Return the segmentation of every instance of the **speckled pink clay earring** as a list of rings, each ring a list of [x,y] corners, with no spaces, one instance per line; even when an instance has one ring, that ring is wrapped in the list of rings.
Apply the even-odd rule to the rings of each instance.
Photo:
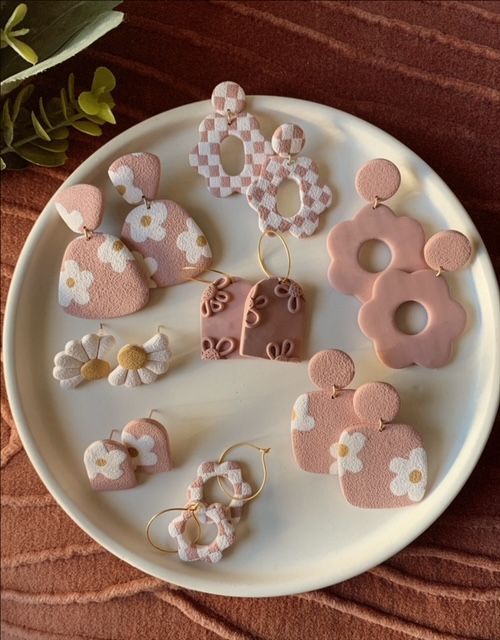
[[[316,353],[310,360],[308,369],[311,382],[317,386],[320,390],[305,393],[299,396],[294,404],[291,419],[291,433],[293,453],[298,466],[305,471],[326,474],[337,474],[337,465],[331,454],[332,443],[337,442],[343,430],[357,421],[353,406],[354,390],[347,388],[354,376],[355,370],[353,360],[344,352],[333,348]]]
[[[149,299],[149,287],[140,266],[123,242],[115,236],[96,232],[102,221],[104,205],[102,192],[96,187],[88,184],[76,184],[57,194],[54,199],[55,206],[60,216],[71,230],[82,235],[69,243],[64,253],[60,272],[58,298],[60,304],[65,312],[71,315],[88,319],[102,319],[123,316],[136,312],[145,306]]]
[[[191,267],[190,275],[195,276],[208,269],[212,261],[212,254],[207,238],[192,217],[176,202],[157,198],[160,175],[160,160],[155,154],[144,152],[125,155],[114,161],[109,168],[108,173],[111,181],[120,195],[130,204],[140,204],[129,212],[124,222],[121,234],[122,239],[132,250],[135,257],[140,263],[150,287],[167,287],[185,282],[189,277],[184,267]]]
[[[343,431],[338,441],[332,447],[332,456],[336,459],[341,489],[348,502],[356,507],[367,508],[388,508],[408,506],[420,501],[425,493],[427,482],[427,456],[420,436],[411,425],[393,423],[400,407],[400,398],[395,388],[388,384],[378,382],[361,385],[354,394],[353,403],[358,422]]]
[[[465,310],[451,295],[446,280],[442,275],[444,271],[455,271],[466,265],[472,256],[471,241],[458,231],[442,231],[431,237],[425,245],[424,254],[428,268],[409,273],[395,268],[388,269],[378,277],[374,284],[371,298],[361,306],[358,317],[359,326],[365,335],[373,340],[377,355],[384,364],[393,368],[402,368],[415,364],[430,368],[438,368],[446,365],[452,358],[454,344],[465,329],[467,317]],[[409,301],[421,304],[427,313],[427,325],[419,333],[412,335],[405,333],[397,327],[396,314],[400,306]]]
[[[259,263],[267,278],[254,285],[247,296],[244,311],[240,347],[241,355],[267,359],[280,362],[300,362],[305,330],[305,297],[301,286],[289,277],[291,266],[290,252],[282,236],[273,231],[267,231],[262,234],[258,247]],[[266,268],[262,253],[262,241],[265,236],[279,237],[287,253],[288,265],[287,274],[283,277],[273,276]]]
[[[211,101],[215,112],[206,117],[199,126],[199,141],[189,155],[189,162],[207,181],[207,187],[211,194],[217,197],[226,197],[234,193],[245,193],[252,180],[259,177],[266,155],[272,153],[271,145],[262,135],[258,120],[246,110],[246,97],[242,88],[234,82],[226,81],[217,85],[212,94]],[[223,167],[221,157],[221,144],[228,136],[233,136],[241,140],[244,148],[244,165],[240,175],[228,175]]]
[[[410,272],[425,268],[426,264],[423,257],[423,249],[425,242],[424,230],[418,221],[410,217],[398,216],[388,207],[380,203],[393,196],[399,188],[401,179],[399,170],[391,161],[383,159],[374,159],[361,167],[356,176],[356,188],[360,196],[370,203],[361,209],[353,220],[341,222],[333,227],[328,236],[327,243],[328,252],[332,260],[328,272],[328,280],[335,289],[343,293],[353,295],[363,302],[371,297],[373,286],[381,272],[373,273],[366,270],[360,265],[359,256],[362,247],[367,241],[376,240],[384,242],[391,250],[391,259],[387,268],[396,268]]]
[[[297,238],[310,237],[316,230],[319,223],[319,217],[332,202],[332,193],[329,187],[319,182],[319,167],[311,158],[303,156],[297,157],[305,143],[305,132],[296,124],[286,123],[277,128],[272,137],[272,145],[275,155],[266,157],[259,177],[251,184],[246,193],[249,205],[259,214],[259,227],[261,231],[271,230],[283,232],[288,231]],[[279,186],[287,179],[291,179],[298,183],[301,204],[297,213],[290,217],[284,217],[278,210],[277,198]]]

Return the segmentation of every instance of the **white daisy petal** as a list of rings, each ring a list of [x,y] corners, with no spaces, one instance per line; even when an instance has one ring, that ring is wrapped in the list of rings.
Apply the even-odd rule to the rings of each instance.
[[[76,388],[83,380],[82,376],[78,374],[78,375],[75,376],[70,378],[60,380],[60,387],[66,390]]]
[[[53,377],[58,380],[63,380],[72,378],[80,375],[81,367],[75,368],[70,368],[59,366],[53,367]]]
[[[128,370],[127,373],[125,381],[125,386],[128,387],[136,387],[141,385],[141,380],[137,371],[138,370]]]
[[[97,355],[96,357],[102,359],[107,352],[114,347],[116,341],[114,336],[109,334],[104,335],[100,336],[100,340]]]
[[[390,472],[397,474],[390,483],[390,489],[393,495],[400,496],[407,495],[411,501],[416,502],[420,501],[424,497],[427,481],[427,459],[425,450],[421,446],[410,451],[408,458],[397,457],[390,460],[389,465]]]
[[[83,336],[81,340],[81,344],[85,351],[89,360],[97,358],[98,349],[99,343],[99,336],[96,334],[88,334]]]
[[[123,273],[129,261],[133,261],[134,259],[131,253],[120,239],[111,235],[104,235],[104,240],[99,247],[97,251],[98,258],[105,264],[109,264],[113,270],[118,273]]]
[[[89,358],[87,353],[84,349],[80,340],[72,340],[67,342],[65,346],[65,353],[71,356],[82,363],[88,362]]]
[[[169,344],[169,340],[167,335],[163,333],[159,332],[142,345],[147,354],[160,351],[168,349]]]
[[[160,362],[148,360],[145,366],[147,368],[154,373],[158,375],[162,375],[162,374],[166,373],[169,367],[169,362]]]
[[[137,438],[129,432],[123,432],[121,437],[122,441],[127,447],[135,449],[136,453],[132,458],[132,462],[135,468],[139,466],[148,466],[156,464],[158,460],[157,456],[152,450],[155,445],[154,439],[148,435],[144,435]]]
[[[111,385],[115,386],[119,386],[125,384],[127,378],[128,370],[118,365],[108,376],[108,380]]]
[[[168,349],[150,353],[148,356],[148,362],[154,361],[159,362],[168,362],[171,358],[172,354],[170,350]]]
[[[310,431],[315,427],[316,423],[314,418],[309,413],[309,394],[302,394],[297,399],[294,404],[292,412],[292,419],[291,423],[292,429],[296,429],[300,431]]]
[[[338,443],[334,443],[330,448],[330,452],[332,456],[337,462],[338,473],[341,477],[345,472],[356,473],[362,471],[364,465],[357,455],[362,449],[366,441],[366,436],[359,432],[350,432],[344,431],[341,435]]]
[[[54,363],[56,366],[68,369],[75,369],[80,370],[83,363],[78,359],[64,352],[59,352],[54,359]]]
[[[187,261],[191,264],[195,264],[200,261],[203,257],[208,258],[212,257],[211,249],[205,236],[201,230],[192,218],[188,218],[186,221],[187,231],[181,232],[178,237],[176,243],[178,248],[185,253]]]
[[[168,214],[167,208],[163,202],[159,201],[152,201],[148,207],[146,204],[140,205],[131,211],[127,216],[126,221],[130,226],[130,232],[132,239],[136,242],[141,243],[148,239],[159,241],[163,240],[166,235],[165,222],[167,218]]]
[[[137,370],[140,379],[143,384],[150,384],[156,380],[157,378],[157,374],[152,371],[148,368],[144,367]]]
[[[122,462],[126,459],[126,454],[122,450],[114,449],[108,453],[108,464],[106,470],[106,476],[110,479],[118,479],[123,475],[123,471],[120,466]]]

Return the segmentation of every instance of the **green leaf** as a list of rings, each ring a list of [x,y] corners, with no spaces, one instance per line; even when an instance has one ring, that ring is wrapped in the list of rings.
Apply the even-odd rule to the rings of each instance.
[[[7,32],[11,31],[14,27],[22,21],[26,15],[28,8],[26,4],[22,3],[17,5],[17,6],[12,13],[4,27],[4,31]]]
[[[10,152],[2,155],[2,161],[6,164],[6,169],[11,170],[15,170],[24,169],[29,164],[28,161],[22,158],[14,152]]]
[[[50,134],[53,141],[54,140],[62,140],[66,139],[69,135],[69,128],[67,127],[59,127],[56,129],[52,130]]]
[[[9,147],[13,141],[14,133],[14,128],[13,123],[10,112],[9,98],[4,103],[2,111],[2,135],[5,142]]]
[[[37,135],[41,138],[47,141],[50,141],[51,139],[47,132],[46,132],[37,118],[34,112],[31,112],[31,118],[33,126]]]
[[[72,126],[76,129],[82,132],[92,136],[100,136],[102,133],[102,129],[95,123],[82,120],[72,123]]]
[[[70,102],[75,109],[79,108],[78,107],[78,103],[75,94],[75,77],[74,73],[70,73],[68,77],[67,87],[68,91],[68,97]]]
[[[0,157],[0,170],[3,171],[7,166],[3,158]]]
[[[21,108],[29,99],[34,89],[34,85],[30,84],[24,87],[20,90],[16,96],[13,107],[12,112],[12,119],[14,123],[17,119]]]
[[[33,164],[41,166],[51,166],[51,167],[63,165],[67,158],[66,154],[62,152],[60,153],[54,153],[40,148],[32,144],[28,143],[20,147],[16,148],[16,153],[24,159]]]
[[[51,130],[52,126],[51,122],[47,116],[44,105],[43,99],[40,95],[39,102],[39,111],[42,118],[46,126]]]
[[[116,81],[113,74],[108,68],[104,67],[98,67],[95,71],[91,88],[93,93],[100,89],[102,93],[106,92],[107,93],[112,92],[116,85]]]
[[[7,49],[3,57],[1,70],[1,94],[4,95],[12,89],[15,83],[30,77],[66,60],[85,48],[121,23],[124,17],[123,13],[109,10],[121,3],[116,1],[71,0],[59,0],[55,2],[45,2],[35,1],[29,2],[29,20],[30,32],[25,40],[38,54],[40,62],[27,70],[25,64],[14,53]]]
[[[108,104],[104,103],[101,103],[98,115],[105,121],[111,124],[116,124],[116,120],[112,111]]]
[[[87,120],[95,123],[99,125],[101,125],[105,123],[105,121],[101,118],[97,116],[92,116],[88,114],[85,114]]]
[[[81,110],[85,113],[91,115],[96,115],[99,113],[100,107],[99,103],[95,95],[91,91],[87,91],[81,93],[78,97],[78,104]]]
[[[14,51],[15,51],[25,60],[34,66],[38,61],[38,56],[36,52],[27,44],[11,35],[8,36],[4,33],[4,37],[6,41]]]
[[[60,102],[62,111],[66,120],[68,119],[70,115],[68,102],[65,88],[62,88],[60,92]]]
[[[53,152],[65,152],[68,148],[69,144],[68,140],[54,140],[48,141],[42,140],[38,140],[33,142],[34,145],[42,149]]]

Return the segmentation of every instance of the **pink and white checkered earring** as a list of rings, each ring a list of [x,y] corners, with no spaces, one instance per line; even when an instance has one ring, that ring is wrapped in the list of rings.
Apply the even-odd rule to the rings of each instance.
[[[207,179],[207,189],[216,197],[226,197],[234,193],[245,193],[252,180],[259,176],[266,156],[272,153],[271,145],[264,137],[260,130],[260,125],[257,119],[245,110],[246,97],[242,88],[234,82],[226,81],[217,85],[212,94],[211,101],[215,112],[206,117],[199,126],[199,141],[189,155],[189,164],[196,168],[199,174]],[[223,169],[221,158],[221,144],[229,135],[240,139],[244,148],[244,167],[239,175],[230,175]]]
[[[252,183],[246,193],[248,204],[259,213],[259,228],[263,231],[288,231],[297,238],[304,238],[312,235],[318,227],[320,214],[332,203],[332,192],[328,186],[319,182],[319,167],[311,158],[303,156],[297,158],[305,143],[305,133],[298,125],[287,123],[277,128],[272,137],[272,147],[276,155],[266,156],[260,175]],[[278,190],[283,181],[291,179],[298,183],[300,194],[300,207],[296,214],[288,218],[279,213],[277,201]]]
[[[201,560],[211,564],[222,560],[223,552],[235,542],[236,538],[235,528],[241,517],[244,505],[261,494],[267,480],[267,469],[265,457],[270,450],[248,443],[240,443],[227,448],[216,461],[206,461],[199,466],[195,480],[187,487],[187,504],[183,507],[176,507],[165,509],[152,516],[146,527],[146,538],[155,549],[167,553],[177,553],[181,560],[190,562]],[[224,459],[230,451],[241,446],[252,447],[260,452],[263,475],[262,481],[258,489],[253,493],[250,485],[244,481],[240,465],[236,462]],[[177,542],[177,550],[162,546],[153,541],[151,527],[160,516],[175,511],[182,512],[171,521],[168,527],[168,536]],[[216,478],[220,487],[231,500],[229,504],[225,505],[219,502],[207,504],[204,495],[204,486],[211,478]],[[197,544],[202,532],[202,525],[215,524],[217,532],[215,538],[208,544]],[[198,534],[193,538],[188,526],[190,520],[194,520]],[[229,483],[230,489],[224,486],[223,479]]]

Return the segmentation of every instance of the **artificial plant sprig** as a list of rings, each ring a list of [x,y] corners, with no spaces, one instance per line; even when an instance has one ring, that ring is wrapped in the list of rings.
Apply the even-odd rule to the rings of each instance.
[[[45,166],[61,166],[67,158],[66,152],[69,145],[67,138],[71,127],[89,135],[98,136],[102,134],[101,125],[107,122],[114,124],[115,120],[112,110],[115,105],[111,93],[117,83],[110,69],[101,66],[95,70],[91,90],[75,95],[75,80],[73,72],[68,78],[67,86],[62,88],[58,96],[51,98],[46,105],[41,97],[36,108],[31,110],[26,107],[33,91],[33,85],[26,85],[18,91],[14,99],[10,96],[3,101],[1,119],[1,133],[2,143],[0,157],[0,165],[2,170],[6,168],[19,168],[29,163]]]
[[[27,35],[31,30],[27,28],[13,29],[23,21],[29,8],[25,3],[21,3],[14,9],[6,23],[4,28],[0,29],[0,48],[11,47],[18,55],[34,66],[38,61],[38,55],[29,45],[19,40],[19,37]]]

